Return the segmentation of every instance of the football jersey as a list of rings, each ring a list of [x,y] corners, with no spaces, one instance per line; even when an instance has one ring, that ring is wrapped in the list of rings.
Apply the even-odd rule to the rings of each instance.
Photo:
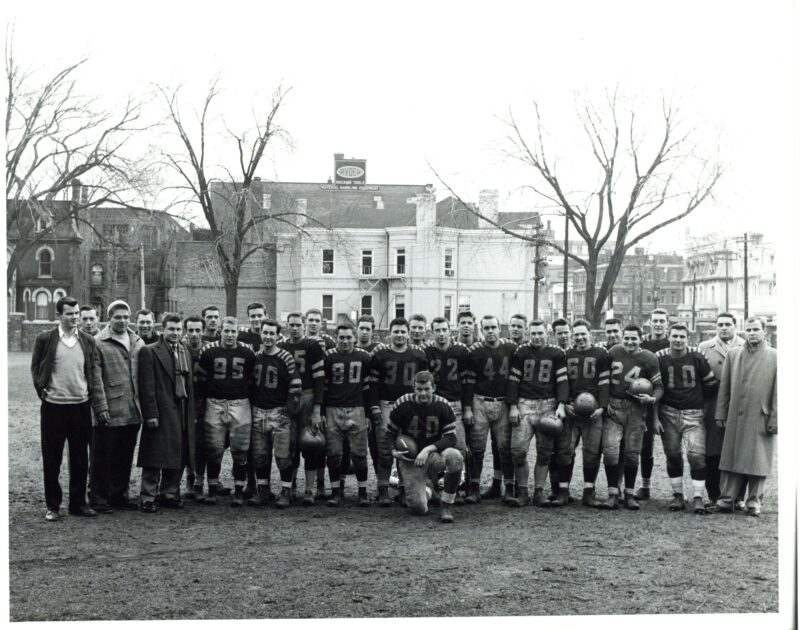
[[[320,333],[320,335],[315,337],[306,337],[306,338],[317,342],[320,346],[324,353],[327,349],[335,348],[336,344],[335,340],[330,336],[324,333]]]
[[[369,353],[357,348],[348,353],[341,352],[335,348],[326,351],[324,358],[325,388],[324,397],[325,407],[364,407],[368,402],[368,396],[370,384],[370,375],[371,357]]]
[[[211,334],[203,333],[201,338],[204,344],[207,344],[215,342],[219,342],[221,337],[219,331],[215,334]]]
[[[220,346],[220,342],[213,342],[204,346],[197,364],[198,381],[206,398],[212,398],[230,400],[249,398],[255,360],[255,355],[248,346],[240,342],[233,348],[225,348]]]
[[[324,351],[318,339],[314,338],[303,337],[296,343],[289,339],[279,343],[278,347],[290,353],[294,359],[297,371],[301,378],[303,390],[313,389],[314,404],[322,404],[324,384]]]
[[[296,365],[291,354],[279,348],[277,353],[271,354],[261,351],[256,354],[254,370],[254,385],[252,391],[251,401],[254,405],[263,409],[272,409],[286,406],[290,396],[299,396],[301,392],[301,381],[296,369]]]
[[[449,401],[459,401],[465,405],[470,403],[466,399],[467,388],[466,386],[469,374],[468,365],[469,350],[466,346],[456,341],[451,341],[445,350],[440,349],[433,341],[425,345],[424,350],[428,361],[429,369],[433,375],[437,394]]]
[[[568,379],[569,381],[570,399],[574,400],[578,394],[586,392],[591,393],[602,408],[607,408],[609,398],[610,354],[603,346],[591,346],[585,351],[580,351],[574,347],[569,349],[566,354]]]
[[[473,393],[482,396],[496,398],[502,398],[506,396],[508,387],[508,378],[510,374],[511,360],[517,348],[516,344],[501,339],[499,345],[493,348],[480,341],[469,347],[468,372],[468,399],[471,400]]]
[[[657,353],[664,390],[661,402],[677,409],[704,409],[704,391],[712,392],[715,387],[716,379],[707,360],[703,354],[696,349],[688,350],[684,356],[680,357],[673,356],[669,349],[663,349]]]
[[[408,346],[403,352],[398,352],[391,347],[381,344],[372,351],[371,358],[371,368],[370,372],[373,385],[371,389],[371,406],[377,406],[380,401],[396,401],[404,394],[412,392],[414,388],[414,378],[417,372],[429,369],[426,354],[422,350]]]
[[[417,403],[413,394],[407,394],[400,397],[396,402],[390,413],[390,419],[387,426],[387,438],[393,443],[401,433],[412,437],[420,450],[430,445],[435,445],[438,452],[456,446],[456,421],[454,413],[447,400],[435,394],[431,403],[426,405]]]
[[[621,344],[613,347],[609,352],[611,363],[610,386],[610,396],[616,398],[625,398],[630,385],[636,378],[647,378],[653,385],[653,396],[658,400],[663,392],[658,358],[651,351],[641,350],[633,354],[627,352]]]
[[[365,347],[361,347],[356,345],[356,349],[359,349],[369,353],[370,353],[380,344],[377,342],[372,342]]]
[[[651,335],[646,335],[640,343],[640,349],[647,350],[655,354],[655,353],[670,346],[669,337],[665,336],[658,339],[653,338]]]
[[[566,357],[563,351],[559,347],[549,344],[537,347],[530,343],[526,343],[517,348],[512,358],[511,367],[511,373],[509,377],[506,402],[510,405],[515,405],[520,398],[536,400],[554,398],[559,402],[567,403],[569,394],[569,383],[567,378]]]
[[[261,335],[250,330],[247,330],[238,332],[237,340],[246,344],[256,353],[259,351],[262,343]]]

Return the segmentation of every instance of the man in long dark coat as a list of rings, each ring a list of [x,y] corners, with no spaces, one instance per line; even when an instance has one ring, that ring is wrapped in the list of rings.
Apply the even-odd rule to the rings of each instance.
[[[746,344],[742,347],[730,349],[725,360],[717,401],[716,416],[718,425],[726,427],[720,461],[721,481],[721,495],[718,501],[719,511],[732,512],[732,502],[744,482],[748,483],[747,510],[750,516],[759,516],[767,478],[772,469],[777,428],[777,351],[765,343],[766,330],[762,319],[750,317],[745,324]]]
[[[159,341],[141,349],[139,356],[138,377],[140,404],[144,421],[139,450],[138,466],[142,468],[142,482],[140,495],[142,512],[157,512],[156,498],[161,507],[178,508],[182,507],[179,490],[184,466],[194,466],[195,438],[194,434],[195,410],[190,356],[184,345],[179,343],[182,332],[182,320],[178,315],[168,314],[162,318],[163,335]]]

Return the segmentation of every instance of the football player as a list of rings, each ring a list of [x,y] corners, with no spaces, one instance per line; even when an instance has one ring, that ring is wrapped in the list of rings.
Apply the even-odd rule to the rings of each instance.
[[[475,317],[471,311],[464,311],[459,313],[457,317],[458,331],[457,341],[469,347],[477,341],[475,334]]]
[[[305,312],[306,337],[317,341],[322,347],[323,352],[336,346],[336,342],[328,335],[322,332],[323,323],[321,311],[317,308],[310,308]]]
[[[608,509],[618,509],[618,467],[620,455],[620,438],[624,443],[623,453],[624,463],[624,504],[627,509],[638,510],[639,506],[634,496],[634,488],[645,425],[645,415],[648,407],[656,403],[662,397],[663,391],[658,360],[652,352],[640,348],[641,330],[636,324],[629,324],[623,329],[622,343],[614,346],[609,352],[611,363],[610,386],[610,397],[603,428],[602,442],[605,472],[607,477],[609,497],[604,507]],[[636,378],[649,379],[653,388],[652,395],[642,393],[630,394],[628,388]]]
[[[531,440],[536,432],[537,455],[534,473],[534,486],[533,505],[545,506],[543,491],[551,458],[555,450],[559,466],[568,468],[571,457],[570,444],[570,433],[565,414],[565,407],[569,394],[565,353],[559,348],[547,343],[547,332],[545,323],[540,320],[531,320],[529,328],[529,342],[516,349],[511,362],[511,373],[508,380],[507,395],[509,422],[511,426],[510,448],[514,466],[517,486],[517,497],[506,497],[507,504],[517,507],[526,506],[529,502],[528,483],[529,477],[528,452]],[[558,439],[537,429],[543,417],[555,415],[566,425]],[[557,505],[568,503],[566,498]],[[568,487],[561,491],[568,493]]]
[[[704,393],[713,393],[719,385],[705,356],[699,350],[687,348],[688,329],[682,322],[670,326],[669,339],[669,349],[660,350],[657,354],[659,362],[664,393],[659,406],[655,428],[660,434],[667,462],[667,471],[673,491],[673,499],[669,507],[672,512],[686,509],[683,489],[683,466],[682,443],[685,439],[693,491],[693,509],[696,514],[706,514],[703,498],[706,472],[705,459]]]
[[[612,347],[622,342],[622,321],[616,318],[607,318],[604,323],[606,339],[605,344],[606,349],[610,351]],[[619,483],[618,490],[618,494],[623,495],[624,473],[624,459],[619,457],[618,474]],[[624,440],[620,440],[619,451],[621,454],[624,450]]]
[[[599,507],[600,503],[594,498],[594,487],[599,470],[604,411],[608,405],[609,394],[610,360],[608,351],[602,346],[593,345],[591,341],[590,326],[588,321],[581,319],[574,321],[572,328],[572,339],[575,345],[567,350],[566,355],[570,394],[570,404],[565,405],[571,431],[571,441],[572,462],[579,441],[582,441],[583,468],[584,482],[582,504],[588,507]],[[589,418],[576,414],[573,404],[577,396],[585,392],[591,393],[599,405]],[[568,489],[572,471],[571,465],[569,470],[560,471],[560,487]],[[564,474],[569,476],[565,485]]]
[[[337,328],[337,347],[326,351],[324,359],[325,384],[323,427],[326,433],[326,456],[332,492],[327,504],[331,507],[339,507],[344,497],[340,481],[343,453],[343,444],[346,440],[350,446],[347,458],[352,457],[354,471],[357,478],[359,505],[367,508],[370,504],[367,494],[368,467],[367,462],[369,420],[367,414],[371,359],[370,354],[354,347],[355,339],[355,328],[350,324],[340,324]]]
[[[203,342],[208,343],[218,341],[220,340],[220,332],[219,328],[220,324],[220,311],[218,307],[214,305],[207,305],[201,312],[201,316],[205,323],[205,327],[203,337]]]
[[[287,324],[289,331],[289,338],[279,343],[279,347],[292,355],[302,382],[302,391],[299,407],[293,421],[293,437],[292,444],[296,445],[302,429],[309,425],[320,431],[322,426],[321,409],[324,385],[324,356],[323,343],[317,338],[310,338],[304,334],[304,323],[308,323],[301,312],[292,312],[287,315]],[[306,505],[314,505],[315,499],[313,490],[318,471],[324,464],[321,456],[309,454],[304,460],[306,486],[302,502]],[[300,448],[293,448],[293,462],[295,479],[300,465]],[[310,328],[318,332],[321,319],[318,313],[312,313],[314,323]],[[324,499],[324,490],[321,497],[318,491],[317,499]]]
[[[91,336],[95,336],[99,332],[96,309],[92,306],[84,305],[80,307],[80,329],[87,334]]]
[[[416,313],[409,318],[409,346],[414,347],[422,348],[425,341],[425,332],[427,325],[427,320],[424,314]]]
[[[466,400],[472,402],[463,409],[463,423],[469,427],[469,447],[472,454],[471,477],[466,502],[475,504],[481,500],[480,481],[488,434],[497,442],[507,500],[514,496],[514,464],[511,457],[511,433],[506,402],[511,360],[516,349],[516,345],[500,337],[500,326],[498,318],[492,315],[485,315],[481,321],[481,330],[485,341],[475,343],[469,347],[467,390]]]
[[[237,341],[238,323],[235,317],[225,317],[222,321],[221,340],[205,344],[197,364],[197,376],[206,404],[204,419],[208,480],[208,494],[205,503],[215,504],[222,459],[228,442],[233,461],[234,495],[230,506],[241,507],[244,503],[244,490],[252,424],[251,407],[249,399],[255,361],[255,355],[247,345]]]
[[[413,514],[426,514],[428,509],[428,484],[434,484],[439,473],[444,472],[444,486],[441,499],[439,520],[445,523],[451,523],[455,520],[451,509],[461,477],[463,464],[461,452],[455,448],[456,442],[455,416],[448,401],[434,394],[435,387],[433,376],[428,370],[415,373],[413,394],[402,395],[393,405],[385,435],[392,445],[391,455],[398,459],[398,467],[407,485],[408,505]],[[408,435],[416,442],[419,451],[413,462],[406,457],[407,451],[399,451],[394,448],[395,441],[400,434]]]
[[[551,325],[556,344],[561,350],[565,352],[571,347],[570,332],[570,326],[566,319],[561,318],[553,321]]]
[[[375,319],[369,315],[362,315],[357,322],[357,343],[356,347],[369,353],[379,344],[373,341],[373,334],[375,326]]]
[[[254,302],[247,305],[247,313],[250,326],[248,330],[243,330],[239,332],[237,340],[250,346],[255,354],[259,351],[262,341],[261,323],[266,316],[266,310],[263,304],[258,302]]]
[[[515,314],[510,317],[508,328],[509,328],[509,339],[519,347],[526,342],[527,315],[522,314]]]
[[[157,342],[160,339],[160,335],[154,331],[155,319],[153,312],[148,309],[141,309],[136,314],[136,321],[138,334],[147,345]]]
[[[277,346],[277,342],[281,327],[277,321],[265,318],[261,324],[262,335],[261,348],[255,357],[254,376],[254,385],[252,393],[252,439],[251,452],[254,459],[257,484],[257,493],[247,501],[249,506],[265,506],[273,499],[269,488],[273,451],[281,480],[281,491],[275,504],[276,508],[283,509],[290,505],[293,473],[292,458],[292,425],[288,406],[298,406],[302,389],[302,382],[297,372],[293,355]]]
[[[553,321],[551,326],[556,346],[566,353],[571,346],[570,337],[570,325],[565,319],[560,318]],[[549,473],[552,489],[551,494],[548,498],[548,504],[557,504],[560,495],[559,486],[559,479],[563,480],[563,475],[559,475],[560,467],[556,457],[552,457],[549,466]],[[569,466],[569,473],[568,477],[571,481],[572,475],[572,469],[574,465],[574,457]]]
[[[472,402],[466,399],[467,390],[468,370],[467,364],[469,353],[467,347],[457,341],[451,339],[449,323],[444,317],[434,317],[431,324],[434,339],[423,347],[428,361],[429,368],[434,378],[434,384],[438,395],[448,401],[454,413],[457,439],[456,446],[466,463],[468,455],[465,431],[462,419],[463,408]],[[457,501],[461,502],[464,498],[456,496]]]
[[[637,500],[648,500],[650,496],[650,487],[652,472],[654,464],[654,438],[655,434],[653,430],[657,414],[655,406],[647,409],[646,427],[643,441],[640,461],[641,465],[641,486],[635,495]],[[655,354],[661,350],[669,348],[670,342],[667,331],[669,316],[668,312],[662,308],[655,308],[650,315],[651,334],[643,336],[641,348]]]
[[[392,441],[386,434],[390,413],[396,401],[402,396],[413,391],[415,374],[428,368],[426,355],[421,349],[408,346],[409,323],[403,318],[395,318],[389,323],[391,346],[378,345],[373,351],[371,357],[371,375],[372,383],[370,398],[370,411],[378,447],[378,461],[374,462],[378,489],[378,504],[382,507],[390,507],[392,502],[388,492],[392,461]],[[400,499],[403,503],[403,489],[401,485]]]
[[[202,502],[204,498],[203,493],[204,480],[206,471],[205,444],[205,438],[203,428],[204,421],[205,401],[201,394],[200,387],[195,386],[195,466],[194,470],[187,466],[186,473],[186,490],[184,497]],[[183,322],[185,333],[182,343],[188,350],[191,360],[191,371],[194,376],[197,371],[197,365],[203,345],[202,337],[204,326],[204,322],[200,316],[189,316]]]

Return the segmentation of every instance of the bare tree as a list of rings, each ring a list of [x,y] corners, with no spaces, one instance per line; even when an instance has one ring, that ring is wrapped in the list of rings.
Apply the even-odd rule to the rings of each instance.
[[[277,203],[270,208],[262,208],[261,199],[256,198],[256,172],[269,144],[278,139],[288,140],[288,134],[275,122],[289,89],[277,88],[261,114],[256,114],[254,128],[239,134],[225,128],[238,154],[237,174],[223,165],[212,163],[210,157],[211,124],[210,111],[215,98],[219,95],[218,78],[211,83],[201,109],[196,115],[197,129],[194,135],[184,121],[179,102],[179,89],[158,88],[163,99],[169,124],[177,132],[182,154],[163,154],[164,161],[176,172],[183,183],[177,188],[188,194],[187,203],[198,204],[209,227],[215,254],[219,264],[226,295],[226,312],[232,315],[236,314],[239,279],[243,265],[255,252],[274,250],[275,242],[268,232],[278,224],[283,224],[299,230],[296,219],[302,215],[292,204]],[[225,175],[225,180],[212,176],[217,170]]]
[[[32,247],[46,237],[52,237],[61,225],[70,224],[87,223],[80,212],[107,203],[126,205],[139,198],[149,182],[149,176],[141,158],[133,159],[123,153],[134,134],[144,129],[140,121],[140,106],[130,99],[117,113],[99,109],[94,98],[80,95],[76,73],[87,62],[86,58],[63,68],[42,82],[37,82],[33,73],[19,65],[14,56],[12,37],[7,33],[5,55],[7,86],[5,121],[6,145],[6,223],[8,239],[14,248],[7,264],[7,284],[11,284],[18,264]],[[69,204],[60,204],[77,180],[89,192]],[[37,230],[37,219],[41,228]]]
[[[586,271],[584,314],[595,326],[600,324],[605,304],[628,251],[633,247],[659,230],[686,217],[711,196],[724,169],[718,160],[705,157],[691,139],[697,130],[685,129],[677,108],[662,96],[657,125],[641,124],[635,106],[624,112],[616,91],[606,94],[602,107],[586,102],[577,104],[577,117],[587,142],[587,148],[596,167],[594,187],[585,192],[569,187],[557,172],[557,161],[545,146],[545,129],[537,101],[533,102],[535,133],[526,135],[511,112],[504,122],[507,127],[508,157],[533,169],[533,182],[526,186],[549,210],[566,217],[578,236],[586,243],[588,252],[586,259],[566,250],[561,243],[503,225],[482,214],[479,208],[462,201],[434,170],[437,179],[470,211],[511,236],[550,247],[572,259]],[[597,268],[603,251],[613,244],[608,266],[598,286]],[[579,173],[571,173],[577,181]]]

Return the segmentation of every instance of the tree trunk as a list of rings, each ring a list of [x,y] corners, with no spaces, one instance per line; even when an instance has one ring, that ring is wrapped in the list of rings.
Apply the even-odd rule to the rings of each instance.
[[[586,272],[585,294],[584,301],[584,316],[591,321],[593,326],[599,326],[601,314],[595,309],[595,298],[597,267],[597,253],[590,250],[587,261]]]
[[[239,273],[229,273],[225,275],[225,284],[226,304],[225,311],[227,316],[237,317],[237,301],[238,293]]]

